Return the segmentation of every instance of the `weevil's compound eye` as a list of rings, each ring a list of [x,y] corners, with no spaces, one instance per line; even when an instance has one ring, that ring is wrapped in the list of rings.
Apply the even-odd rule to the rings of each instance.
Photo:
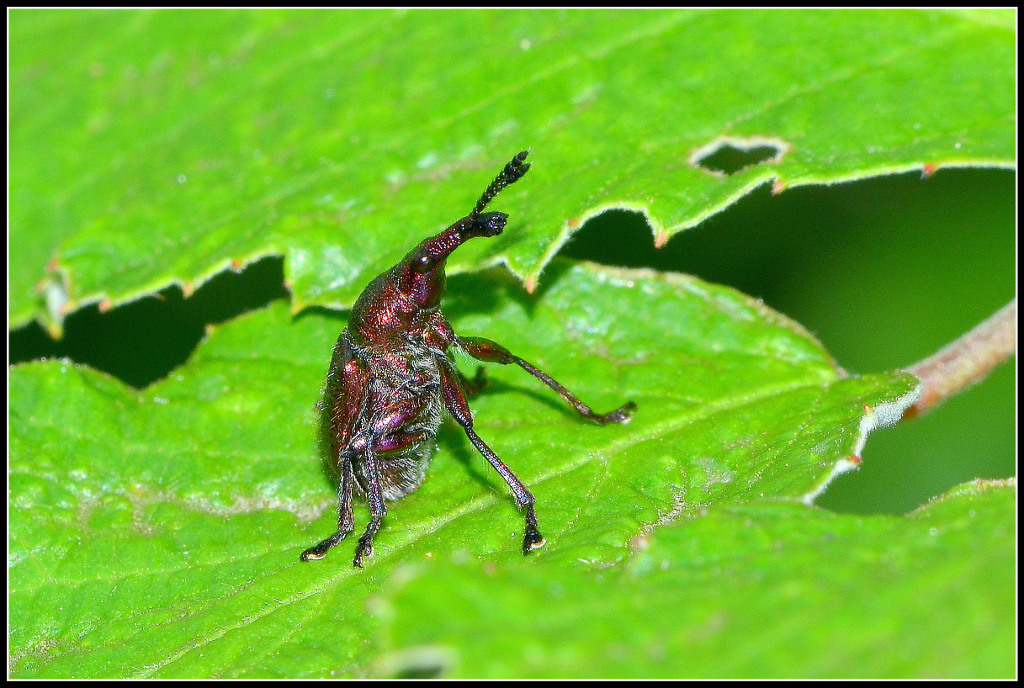
[[[428,273],[436,267],[437,263],[436,259],[428,253],[423,253],[414,258],[411,266],[413,271],[421,274]]]

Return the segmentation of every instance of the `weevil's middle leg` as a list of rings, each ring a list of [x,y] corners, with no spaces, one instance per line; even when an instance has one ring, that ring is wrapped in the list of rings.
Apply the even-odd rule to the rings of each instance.
[[[473,419],[458,377],[452,370],[442,367],[441,385],[445,407],[453,417],[463,428],[471,442],[506,482],[510,488],[518,504],[526,510],[524,536],[522,550],[524,555],[544,545],[545,541],[539,530],[534,505],[536,500],[532,493],[477,434],[473,428]]]
[[[479,360],[498,363],[505,365],[515,363],[551,388],[570,404],[582,416],[600,425],[611,423],[628,423],[636,409],[636,404],[631,401],[616,410],[606,414],[598,414],[562,385],[544,372],[523,359],[511,353],[503,346],[485,338],[473,337],[457,337],[458,345],[468,354]]]
[[[536,500],[532,493],[499,458],[469,425],[463,428],[472,443],[502,477],[510,487],[518,503],[526,509],[525,524],[525,531],[522,550],[524,554],[541,547],[545,544],[545,540],[539,531],[534,505]]]
[[[353,565],[361,568],[365,557],[373,554],[373,539],[380,529],[387,512],[377,459],[380,453],[398,451],[428,439],[424,432],[401,432],[401,428],[422,411],[426,401],[423,397],[397,401],[375,417],[365,432],[358,433],[349,443],[348,450],[362,456],[362,477],[360,484],[364,491],[370,511],[371,519],[357,544]],[[318,551],[322,547],[324,552],[345,537],[340,526],[339,532],[313,549]],[[347,525],[350,533],[353,528],[351,514],[351,499],[349,498]],[[347,478],[353,471],[351,460],[348,464]],[[348,489],[351,494],[351,480]]]

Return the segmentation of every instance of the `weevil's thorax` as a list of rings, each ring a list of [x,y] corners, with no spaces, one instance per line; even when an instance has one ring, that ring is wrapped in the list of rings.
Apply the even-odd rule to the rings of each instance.
[[[349,330],[358,345],[365,346],[382,346],[390,344],[398,345],[410,334],[415,318],[422,308],[413,302],[401,291],[394,274],[401,265],[376,277],[364,290],[354,305],[349,318]]]
[[[369,371],[371,395],[376,399],[378,406],[388,406],[413,398],[420,398],[440,390],[440,370],[437,352],[426,344],[414,339],[410,339],[395,347],[361,347],[360,354]]]
[[[429,461],[436,448],[435,437],[442,418],[441,365],[450,365],[447,352],[454,335],[436,303],[429,306],[410,298],[408,284],[402,284],[402,277],[409,274],[407,259],[371,282],[354,305],[347,330],[343,333],[352,356],[358,359],[367,373],[366,399],[349,437],[367,436],[370,429],[386,424],[389,415],[413,399],[419,403],[419,411],[397,428],[390,428],[387,434],[393,437],[420,436],[420,440],[399,449],[378,452],[376,460],[383,497],[391,501],[414,491],[422,484]],[[364,491],[368,480],[363,454],[352,462],[358,485]],[[442,281],[438,299],[443,290],[443,262],[438,273]],[[342,403],[336,407],[348,409],[352,404]],[[389,437],[380,436],[386,444]]]

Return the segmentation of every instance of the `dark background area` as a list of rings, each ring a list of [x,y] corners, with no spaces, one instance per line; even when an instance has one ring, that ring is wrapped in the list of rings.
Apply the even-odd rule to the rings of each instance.
[[[773,196],[766,185],[693,229],[678,234],[662,249],[654,249],[651,231],[640,213],[610,211],[585,224],[560,255],[616,265],[685,272],[744,291],[800,322],[817,335],[842,367],[857,374],[903,368],[935,352],[1010,301],[1016,295],[1016,174],[1005,170],[941,170],[925,179],[918,172],[829,186],[795,187]],[[817,501],[824,508],[859,513],[905,513],[955,485],[977,477],[1000,478],[1016,476],[1016,358],[1012,358],[981,383],[925,416],[873,434],[866,446],[860,471],[840,477]],[[56,343],[35,323],[9,333],[10,363],[61,356],[101,369],[141,389],[186,361],[204,336],[205,328],[288,295],[283,286],[282,258],[270,256],[240,271],[220,274],[185,300],[177,287],[103,313],[91,305],[67,317],[64,338]]]

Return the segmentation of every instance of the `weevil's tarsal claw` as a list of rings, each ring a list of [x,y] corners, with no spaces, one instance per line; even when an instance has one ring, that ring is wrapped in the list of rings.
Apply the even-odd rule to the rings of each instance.
[[[353,560],[353,565],[359,568],[363,568],[363,563],[364,557],[372,556],[374,551],[372,540],[372,536],[370,537],[364,534],[359,540],[358,543],[355,556]]]
[[[546,541],[539,531],[538,527],[536,514],[533,505],[533,495],[528,493],[530,501],[526,508],[527,510],[525,521],[526,528],[523,542],[522,551],[525,556],[535,549],[542,547]]]
[[[335,546],[347,536],[348,531],[338,531],[330,537],[314,546],[307,549],[301,554],[300,559],[304,561],[318,560],[323,558],[329,550]]]
[[[632,420],[633,416],[637,409],[636,404],[632,400],[618,409],[601,417],[598,422],[601,424],[613,423],[626,424]]]
[[[541,548],[545,545],[546,541],[545,539],[536,528],[528,526],[524,538],[522,551],[525,556],[535,549]]]

